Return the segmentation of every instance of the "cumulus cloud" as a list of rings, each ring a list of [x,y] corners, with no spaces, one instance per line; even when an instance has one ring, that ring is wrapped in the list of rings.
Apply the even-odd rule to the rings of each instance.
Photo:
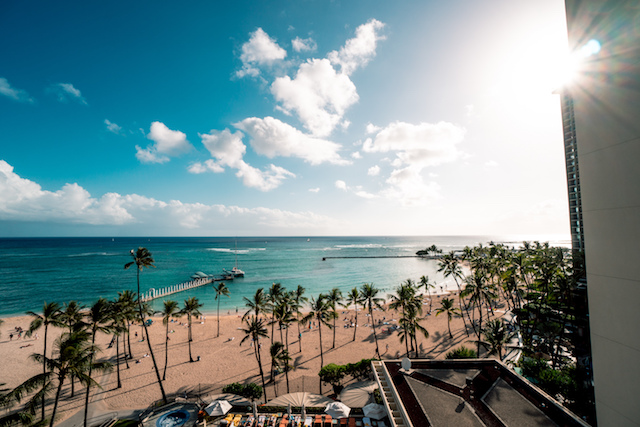
[[[368,123],[366,126],[366,133],[369,134],[374,134],[380,131],[381,129],[382,128],[371,123]]]
[[[420,168],[408,167],[398,170],[394,170],[386,181],[389,187],[382,191],[381,195],[386,198],[393,200],[397,200],[402,206],[423,206],[436,199],[440,199],[440,187],[437,183],[433,182],[426,183],[421,174]]]
[[[301,64],[293,80],[288,76],[277,78],[271,86],[271,91],[277,101],[281,103],[281,109],[287,114],[296,113],[305,128],[315,136],[327,136],[340,124],[347,108],[357,102],[359,98],[354,84],[346,74],[337,73],[328,59],[311,59]]]
[[[311,188],[307,191],[314,193],[318,193],[320,190],[320,188]]]
[[[311,38],[301,39],[300,37],[296,37],[296,38],[292,40],[292,47],[296,52],[300,52],[307,51],[312,52],[317,49],[317,45],[315,41]]]
[[[347,185],[345,181],[341,180],[336,180],[335,183],[335,187],[341,190],[347,191]]]
[[[57,83],[49,86],[48,91],[56,96],[60,102],[65,103],[72,101],[87,105],[86,101],[79,90],[69,83]]]
[[[0,77],[0,94],[7,97],[19,102],[29,103],[33,103],[34,101],[28,94],[26,91],[12,87],[9,83],[7,79]]]
[[[212,130],[207,134],[199,134],[203,144],[213,157],[203,163],[195,163],[189,166],[188,171],[192,173],[203,173],[209,171],[217,173],[223,172],[225,167],[236,169],[236,175],[246,187],[256,188],[262,191],[270,191],[280,186],[285,179],[296,176],[292,172],[272,164],[264,170],[257,169],[246,163],[243,158],[247,148],[242,141],[243,135],[240,131],[233,133],[227,129],[221,131]]]
[[[361,159],[362,157],[361,153],[357,151],[356,151],[352,153],[351,156],[354,159]]]
[[[367,174],[370,176],[375,176],[379,175],[380,171],[380,167],[377,165],[371,166],[368,170]]]
[[[150,128],[150,133],[146,137],[154,142],[144,149],[136,145],[136,156],[141,163],[165,163],[169,161],[170,157],[174,157],[189,151],[192,147],[183,132],[169,129],[166,125],[160,122],[153,122]]]
[[[122,127],[114,123],[113,123],[107,119],[105,119],[104,122],[107,128],[107,130],[115,134],[120,134]]]
[[[464,138],[465,130],[451,123],[441,122],[436,124],[422,123],[416,125],[403,122],[395,122],[378,132],[374,138],[366,140],[362,147],[365,152],[378,153],[396,152],[396,158],[393,164],[396,166],[409,165],[416,167],[432,166],[453,161],[460,157],[461,153],[456,147]]]
[[[260,118],[252,117],[235,124],[235,127],[244,131],[251,137],[251,145],[256,153],[272,158],[278,156],[300,158],[313,165],[324,163],[329,163],[342,165],[349,164],[348,160],[343,159],[338,153],[340,145],[330,141],[306,135],[295,128],[273,117]]]
[[[295,212],[259,207],[253,208],[195,203],[184,203],[178,200],[162,201],[135,194],[125,195],[114,193],[107,193],[100,197],[94,197],[77,183],[67,184],[55,192],[44,190],[39,184],[19,176],[6,161],[0,160],[0,221],[37,222],[55,222],[59,224],[105,226],[114,226],[118,229],[149,233],[161,231],[176,235],[187,235],[189,230],[196,230],[200,234],[219,235],[230,229],[242,229],[255,234],[267,232],[278,235],[295,233],[295,230],[303,230],[307,234],[312,230],[319,230],[327,226],[331,219],[311,212]],[[254,230],[248,230],[252,225]]]
[[[359,67],[364,67],[375,55],[378,40],[383,40],[385,37],[380,34],[385,25],[377,20],[373,19],[365,24],[359,26],[356,30],[356,36],[348,40],[342,48],[338,51],[333,51],[329,53],[328,57],[332,64],[339,65],[343,74],[349,75]]]
[[[261,71],[256,67],[273,64],[276,61],[284,59],[287,55],[286,51],[277,44],[262,28],[258,28],[255,32],[251,33],[250,39],[242,45],[240,58],[243,65],[241,69],[236,72],[236,75],[241,78],[247,76],[257,77]]]

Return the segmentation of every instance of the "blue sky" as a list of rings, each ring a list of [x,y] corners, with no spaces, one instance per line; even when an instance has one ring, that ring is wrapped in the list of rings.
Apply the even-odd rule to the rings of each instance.
[[[7,1],[0,5],[0,193],[0,236],[149,235],[363,235],[568,234],[567,200],[558,96],[551,93],[559,83],[567,44],[564,5],[561,0],[517,1],[325,1],[63,2]]]

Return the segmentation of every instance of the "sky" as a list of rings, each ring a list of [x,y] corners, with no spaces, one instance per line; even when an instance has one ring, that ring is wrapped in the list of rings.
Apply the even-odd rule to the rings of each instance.
[[[70,1],[62,2],[7,0],[0,7],[0,237],[75,236],[266,236],[315,235],[569,235],[569,224],[559,96],[552,93],[562,82],[568,45],[563,0],[405,1],[372,0],[216,1]]]

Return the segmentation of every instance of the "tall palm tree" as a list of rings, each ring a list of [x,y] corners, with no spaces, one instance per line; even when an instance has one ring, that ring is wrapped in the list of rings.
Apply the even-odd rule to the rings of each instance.
[[[293,297],[292,293],[285,293],[279,300],[273,310],[274,322],[278,323],[280,332],[280,340],[283,341],[283,329],[284,331],[284,341],[287,352],[289,348],[289,327],[295,320],[291,303]]]
[[[415,328],[416,318],[422,310],[422,298],[416,294],[417,290],[414,283],[411,279],[408,279],[396,289],[396,293],[391,295],[391,302],[389,306],[391,309],[396,310],[400,309],[402,317],[405,320],[402,323],[406,330],[410,332],[414,332]],[[407,334],[401,334],[401,341],[404,340],[407,347],[407,355],[408,353],[408,340],[405,338],[411,338],[411,343],[412,351],[414,348],[414,340],[417,338],[415,333],[411,333]],[[417,349],[417,340],[415,346]]]
[[[242,320],[245,320],[245,318],[249,317],[252,312],[255,317],[259,318],[261,314],[265,312],[268,306],[268,300],[267,296],[264,292],[264,288],[258,288],[255,293],[251,299],[244,297],[245,305],[248,309],[246,313],[243,316]]]
[[[216,294],[215,298],[217,301],[217,337],[219,337],[220,333],[220,326],[219,315],[220,301],[222,296],[226,296],[229,297],[229,288],[225,285],[226,284],[222,282],[217,285],[218,286],[214,285],[213,287]]]
[[[131,323],[137,319],[138,314],[136,308],[136,294],[130,290],[125,290],[118,293],[118,300],[120,304],[121,314],[125,323],[126,328],[128,352],[124,357],[132,360],[133,356],[130,340],[130,329]]]
[[[84,327],[82,323],[84,318],[82,311],[85,307],[74,300],[64,304],[64,309],[61,313],[61,319],[67,326],[69,333],[73,332],[74,328],[79,328]],[[72,375],[70,378],[71,384],[71,393],[70,397],[74,397],[75,393],[75,379]]]
[[[169,329],[169,324],[171,319],[180,315],[179,305],[176,301],[168,300],[163,301],[163,309],[161,312],[163,324],[166,325],[165,338],[165,364],[163,372],[162,380],[164,381],[166,378],[166,373],[168,362],[168,351]]]
[[[446,313],[448,322],[448,329],[451,340],[453,337],[450,327],[450,323],[453,317],[461,315],[460,310],[454,307],[454,303],[453,299],[448,298],[444,298],[441,302],[441,307],[436,310],[436,316],[443,313]]]
[[[198,299],[194,297],[190,297],[184,301],[184,305],[180,313],[187,315],[188,323],[188,337],[189,359],[190,362],[194,362],[192,355],[191,349],[192,335],[192,316],[200,316],[201,314],[199,310],[203,305]]]
[[[487,282],[485,277],[481,270],[476,270],[473,274],[466,279],[466,286],[460,295],[463,297],[471,297],[469,303],[478,309],[479,315],[479,323],[476,332],[478,337],[477,352],[480,353],[480,345],[482,329],[483,311],[484,305],[495,298],[496,296],[491,286]]]
[[[462,295],[462,291],[459,280],[463,278],[462,268],[459,263],[460,261],[452,250],[450,253],[446,254],[438,261],[439,267],[438,271],[443,273],[444,277],[453,277],[458,289],[459,307],[462,314],[464,314],[463,308]],[[469,247],[465,247],[464,253],[465,259],[469,261],[472,251]],[[466,321],[463,315],[463,322],[465,326],[465,331],[469,337],[469,330],[468,332]]]
[[[86,372],[91,364],[92,370],[103,370],[108,369],[110,365],[104,362],[99,363],[91,362],[94,354],[97,350],[94,345],[89,344],[89,336],[88,332],[80,330],[72,333],[66,333],[57,339],[54,345],[57,350],[57,358],[49,358],[42,354],[32,354],[31,358],[36,361],[45,363],[49,368],[50,377],[54,377],[57,381],[57,386],[53,410],[51,417],[49,426],[53,427],[60,397],[64,382],[68,377],[72,375],[77,378],[84,384],[96,383]]]
[[[261,361],[260,345],[259,341],[261,337],[266,338],[268,335],[264,320],[252,315],[253,316],[248,316],[243,320],[247,326],[241,330],[245,333],[245,337],[242,339],[241,343],[250,338],[251,338],[254,346],[254,354],[256,358],[261,376],[265,402],[266,404],[266,390],[264,374]]]
[[[308,302],[308,298],[304,296],[306,290],[302,285],[298,285],[297,289],[291,292],[291,296],[290,303],[292,310],[295,314],[295,318],[297,319],[297,323],[299,342],[299,352],[302,352],[302,347],[301,340],[302,336],[300,328],[301,318],[302,313],[301,311],[304,304]]]
[[[109,302],[103,298],[99,298],[89,309],[86,315],[86,324],[91,337],[91,343],[92,349],[95,344],[95,340],[97,332],[106,333],[110,332],[108,327],[110,306]],[[84,420],[84,426],[87,427],[87,421],[90,391],[92,384],[88,383],[86,386]],[[88,376],[91,377],[92,373],[93,359],[96,355],[92,352],[89,362],[89,367]]]
[[[284,287],[279,283],[273,283],[271,287],[269,288],[267,296],[267,308],[271,314],[271,324],[272,328],[271,335],[271,345],[274,341],[274,329],[275,325],[274,316],[273,312],[279,300],[286,291]]]
[[[347,295],[345,298],[345,302],[342,306],[346,308],[353,304],[354,306],[355,315],[354,332],[352,341],[356,340],[358,305],[361,297],[357,287],[354,287]]]
[[[143,305],[140,290],[140,273],[144,268],[155,267],[152,255],[146,248],[140,247],[135,252],[132,248],[130,254],[134,260],[125,264],[124,268],[125,270],[134,265],[136,266],[137,290],[136,296],[138,300],[139,316],[143,326],[149,352],[151,356],[157,380],[162,396],[163,402],[167,404],[167,399],[151,344],[147,326],[145,320],[145,315],[143,309]]]
[[[336,348],[335,347],[335,338],[336,328],[335,324],[336,320],[339,316],[337,312],[336,307],[342,300],[342,293],[339,288],[334,288],[327,294],[326,299],[331,309],[331,316],[333,319],[333,338],[332,349]]]
[[[26,314],[33,317],[26,335],[30,336],[44,325],[44,335],[43,340],[44,344],[43,357],[47,358],[47,345],[48,329],[50,325],[56,327],[65,327],[65,323],[63,321],[60,305],[56,302],[52,302],[50,303],[44,302],[43,309],[43,313],[39,314],[29,310]],[[45,413],[45,400],[43,395],[42,399],[41,418],[44,421]],[[45,360],[43,358],[43,374],[47,374],[47,365]]]
[[[409,351],[407,344],[407,341],[411,341],[413,348],[415,342],[415,352],[417,358],[418,356],[418,348],[417,338],[418,332],[426,338],[428,338],[429,334],[427,330],[418,321],[422,319],[418,315],[421,313],[420,308],[414,305],[408,305],[399,322],[402,327],[400,334],[400,340],[405,342],[408,357]]]
[[[434,284],[430,282],[428,276],[421,276],[420,279],[420,286],[424,287],[425,291],[427,292],[429,300],[429,313],[431,313],[432,309],[432,304],[433,300],[431,296],[431,289],[435,288]]]
[[[318,325],[320,349],[320,353],[321,367],[324,366],[323,359],[322,330],[322,325],[324,325],[331,329],[332,327],[331,323],[329,323],[330,317],[330,306],[328,303],[324,294],[320,294],[317,298],[311,298],[310,309],[309,313],[302,319],[305,323],[314,319],[318,321]]]
[[[375,321],[373,317],[373,312],[374,308],[383,309],[382,303],[384,302],[383,298],[377,297],[379,290],[375,287],[373,283],[364,283],[360,289],[361,299],[360,303],[363,307],[369,311],[370,317],[372,324],[374,336],[376,347],[376,354],[377,358],[381,358],[380,354],[375,326]]]

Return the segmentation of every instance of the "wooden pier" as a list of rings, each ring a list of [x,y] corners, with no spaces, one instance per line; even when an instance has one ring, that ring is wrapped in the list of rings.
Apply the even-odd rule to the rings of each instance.
[[[207,285],[215,281],[220,280],[213,277],[209,277],[205,278],[201,278],[195,279],[191,281],[159,289],[151,288],[146,293],[142,293],[141,298],[143,302],[151,301],[151,300],[164,297],[169,295]]]

